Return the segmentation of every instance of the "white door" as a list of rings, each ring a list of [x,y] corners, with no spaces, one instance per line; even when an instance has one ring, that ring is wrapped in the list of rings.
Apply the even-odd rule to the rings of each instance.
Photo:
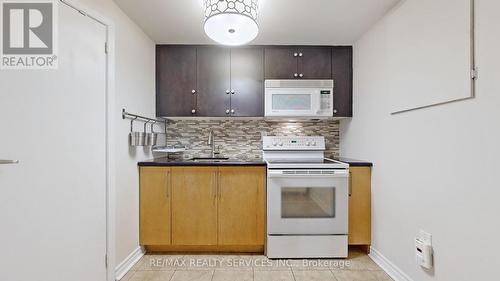
[[[348,231],[348,170],[279,170],[269,169],[268,174],[267,198],[268,202],[268,234],[290,234],[301,235],[314,234],[345,235]]]
[[[59,68],[55,70],[0,70],[0,159],[19,159],[19,164],[0,164],[0,239],[2,247],[0,258],[0,280],[18,281],[35,280],[45,281],[72,280],[98,281],[107,279],[104,257],[106,250],[106,56],[104,49],[106,38],[106,27],[65,5],[59,4]]]

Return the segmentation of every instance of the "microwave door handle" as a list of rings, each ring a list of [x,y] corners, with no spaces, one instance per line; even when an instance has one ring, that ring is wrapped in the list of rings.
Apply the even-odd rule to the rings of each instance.
[[[319,91],[314,93],[317,93],[313,95],[315,108],[313,108],[313,112],[315,115],[319,115],[321,112],[321,91],[317,90]]]

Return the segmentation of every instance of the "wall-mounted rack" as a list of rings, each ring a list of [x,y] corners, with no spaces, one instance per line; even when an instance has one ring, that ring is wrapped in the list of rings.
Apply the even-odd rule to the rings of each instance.
[[[167,122],[168,120],[161,118],[150,118],[135,114],[134,114],[127,112],[123,107],[122,112],[122,119],[130,118],[131,119],[144,122],[147,123],[154,123],[152,124],[159,123],[163,123],[164,125],[165,132],[166,132],[167,126]]]

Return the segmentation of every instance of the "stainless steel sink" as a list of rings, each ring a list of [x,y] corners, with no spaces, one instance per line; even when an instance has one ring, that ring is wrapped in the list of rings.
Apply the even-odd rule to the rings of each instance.
[[[208,158],[192,158],[191,161],[198,162],[223,162],[230,161],[229,158],[212,158],[206,157]]]

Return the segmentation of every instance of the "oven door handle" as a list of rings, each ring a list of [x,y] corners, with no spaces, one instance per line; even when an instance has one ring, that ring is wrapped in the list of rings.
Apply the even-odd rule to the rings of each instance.
[[[268,171],[268,177],[271,178],[347,178],[349,175],[349,173],[344,171],[340,172],[336,172],[331,174],[316,174],[296,173],[297,174],[292,173],[288,173],[281,171]]]

